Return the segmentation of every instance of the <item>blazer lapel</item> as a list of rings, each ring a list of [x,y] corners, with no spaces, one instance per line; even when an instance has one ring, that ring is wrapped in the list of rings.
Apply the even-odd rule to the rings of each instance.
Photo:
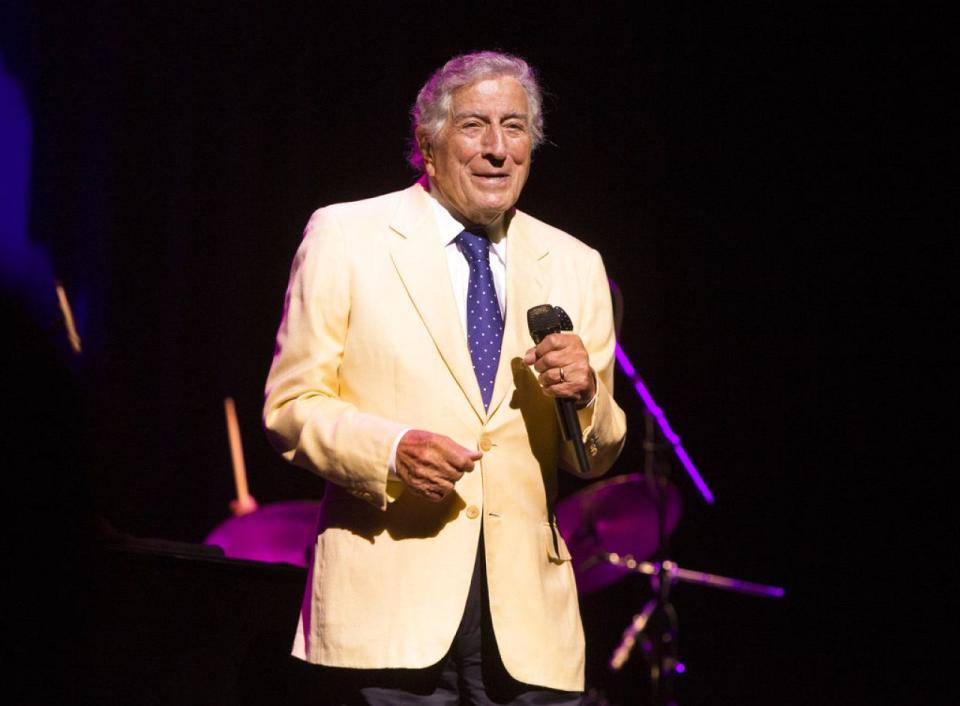
[[[391,223],[391,228],[404,237],[392,249],[391,256],[398,273],[422,320],[446,365],[481,421],[488,417],[484,407],[452,290],[446,258],[429,205],[426,199],[430,198],[418,184],[403,192],[400,206]]]
[[[497,375],[488,415],[493,415],[502,403],[513,384],[511,360],[522,356],[533,344],[526,318],[528,309],[534,306],[546,303],[545,299],[547,287],[544,260],[548,253],[546,246],[542,244],[528,224],[525,215],[517,211],[508,228],[506,269],[507,275],[507,301],[505,327]]]

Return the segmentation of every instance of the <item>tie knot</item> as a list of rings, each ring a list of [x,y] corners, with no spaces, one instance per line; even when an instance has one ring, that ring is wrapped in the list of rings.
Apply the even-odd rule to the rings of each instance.
[[[489,254],[490,242],[482,229],[474,229],[474,231],[464,230],[457,236],[457,240],[461,246],[461,250],[468,261],[472,263],[482,262],[487,264],[489,260]]]

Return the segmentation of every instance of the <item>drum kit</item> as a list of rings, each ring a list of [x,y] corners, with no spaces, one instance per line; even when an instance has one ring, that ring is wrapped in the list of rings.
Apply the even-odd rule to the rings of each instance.
[[[678,656],[679,632],[677,612],[671,601],[671,592],[676,583],[683,582],[767,598],[782,598],[786,592],[780,587],[755,583],[681,567],[671,559],[668,539],[678,524],[682,509],[681,493],[669,480],[670,464],[659,462],[656,453],[665,445],[670,445],[675,458],[705,502],[712,505],[714,496],[702,478],[643,381],[618,343],[615,351],[621,370],[629,377],[644,406],[644,472],[618,476],[595,483],[561,500],[555,510],[558,525],[570,551],[579,592],[584,595],[596,592],[632,574],[649,576],[653,595],[631,619],[608,662],[608,668],[615,673],[626,664],[638,643],[650,676],[651,702],[654,706],[676,706],[673,677],[686,671]]]
[[[578,589],[581,595],[596,593],[630,575],[641,574],[649,578],[653,594],[629,622],[607,665],[613,673],[622,669],[638,644],[649,676],[653,706],[675,706],[674,676],[686,670],[678,657],[679,632],[676,609],[671,602],[672,588],[681,582],[768,598],[782,598],[785,589],[684,568],[670,558],[669,539],[680,519],[682,508],[681,493],[668,477],[671,464],[657,461],[657,452],[667,444],[706,503],[713,503],[713,496],[643,382],[618,344],[615,351],[622,371],[629,376],[644,405],[644,471],[596,482],[559,501],[555,508],[557,524],[571,554]],[[231,505],[234,515],[209,534],[205,543],[220,546],[228,557],[306,566],[312,551],[321,504],[302,500],[259,507],[247,491],[233,401],[225,401],[238,497]]]

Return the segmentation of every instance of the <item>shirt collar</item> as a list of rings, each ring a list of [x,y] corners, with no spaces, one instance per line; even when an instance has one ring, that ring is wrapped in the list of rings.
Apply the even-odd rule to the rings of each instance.
[[[458,235],[464,230],[464,226],[428,191],[430,196],[429,200],[442,244],[445,247],[451,244]],[[497,242],[491,241],[491,250],[500,261],[505,265],[506,253],[506,234]]]

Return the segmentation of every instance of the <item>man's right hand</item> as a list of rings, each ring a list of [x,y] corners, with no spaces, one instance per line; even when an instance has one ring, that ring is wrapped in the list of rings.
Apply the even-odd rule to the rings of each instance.
[[[410,430],[401,438],[396,451],[396,471],[398,476],[406,485],[409,492],[413,492],[433,502],[441,502],[454,490],[454,485],[465,473],[473,470],[475,462],[482,458],[482,453],[464,448],[446,436],[420,430]]]

